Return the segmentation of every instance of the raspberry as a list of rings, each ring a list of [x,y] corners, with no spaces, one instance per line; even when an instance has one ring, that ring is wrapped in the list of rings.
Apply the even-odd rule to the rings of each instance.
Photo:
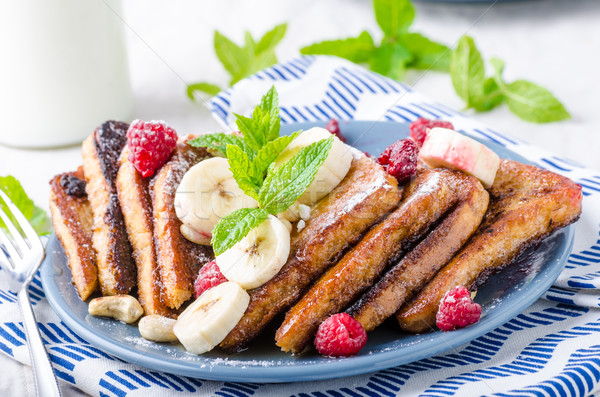
[[[345,137],[343,136],[339,127],[339,124],[337,120],[332,118],[325,126],[325,130],[326,129],[332,134],[338,137],[342,142],[346,143],[347,141]]]
[[[412,138],[407,138],[405,139],[396,141],[396,142],[386,148],[384,152],[379,156],[378,161],[387,171],[390,175],[395,176],[399,183],[407,182],[416,171],[419,148]]]
[[[216,262],[212,261],[205,265],[201,268],[198,276],[194,283],[195,297],[198,298],[203,292],[224,282],[228,281],[225,277],[221,272]]]
[[[331,316],[321,323],[318,329],[314,342],[316,348],[321,355],[335,357],[355,355],[365,346],[367,339],[366,331],[358,321],[346,313],[339,313]]]
[[[453,125],[449,122],[441,120],[431,120],[423,118],[420,118],[410,124],[410,136],[415,140],[420,148],[422,146],[426,136],[429,129],[436,127],[439,127],[453,129]]]
[[[168,159],[175,147],[177,142],[177,133],[163,121],[147,121],[135,120],[129,127],[127,134],[127,139],[130,150],[129,159],[140,173],[144,177],[149,177],[154,175],[155,173]]]
[[[476,323],[480,319],[481,311],[481,306],[473,301],[467,288],[463,286],[457,286],[452,290],[447,292],[441,301],[440,306],[436,315],[436,325],[443,331],[450,331],[458,328],[462,328],[468,325]]]

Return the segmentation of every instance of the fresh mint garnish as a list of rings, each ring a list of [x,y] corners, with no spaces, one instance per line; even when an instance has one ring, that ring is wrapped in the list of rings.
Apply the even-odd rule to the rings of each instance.
[[[452,54],[450,70],[453,84],[457,93],[466,103],[468,108],[473,108],[480,111],[488,111],[505,102],[510,110],[516,115],[526,121],[541,123],[557,121],[570,118],[570,115],[561,102],[546,89],[532,82],[520,80],[510,83],[505,82],[502,75],[504,70],[505,62],[497,58],[489,59],[494,70],[493,75],[486,79],[484,61],[472,38],[468,36],[463,36]]]
[[[277,92],[273,86],[263,97],[259,105],[255,107],[251,117],[237,116],[236,122],[243,136],[234,135],[220,133],[203,135],[189,142],[192,147],[207,147],[221,151],[227,157],[231,171],[240,189],[258,202],[259,208],[238,210],[222,218],[214,228],[211,242],[216,255],[221,254],[247,235],[249,231],[264,221],[269,214],[276,215],[283,212],[301,196],[312,182],[318,170],[327,157],[333,142],[333,137],[316,142],[302,149],[285,163],[275,166],[275,161],[292,140],[299,136],[300,130],[288,136],[279,136],[280,128],[280,121]]]
[[[214,254],[217,256],[221,254],[245,237],[250,231],[266,220],[269,215],[267,211],[261,208],[243,208],[233,212],[222,218],[215,226],[212,233],[212,242]]]
[[[45,235],[50,233],[50,228],[49,219],[45,211],[35,205],[33,201],[28,196],[19,181],[11,175],[0,177],[0,188],[9,198],[22,213],[37,233],[39,235]],[[10,210],[3,200],[0,199],[0,208],[8,215],[12,222],[16,224],[16,220],[12,215]],[[0,228],[7,230],[4,222],[0,218]]]
[[[249,32],[245,32],[244,41],[244,45],[241,46],[235,43],[218,31],[215,31],[213,43],[216,55],[223,66],[231,76],[230,82],[230,86],[243,79],[278,62],[275,53],[275,49],[278,44],[283,38],[287,28],[287,24],[281,24],[276,26],[265,34],[257,43]],[[220,87],[214,84],[205,82],[198,82],[187,85],[187,96],[194,101],[196,92],[203,92],[212,96],[217,94],[221,91]]]

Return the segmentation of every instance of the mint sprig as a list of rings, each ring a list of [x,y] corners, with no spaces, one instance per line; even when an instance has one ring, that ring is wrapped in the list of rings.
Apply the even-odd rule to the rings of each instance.
[[[243,79],[268,67],[277,63],[277,58],[275,54],[275,48],[283,38],[288,25],[284,23],[276,26],[265,34],[258,42],[251,36],[249,32],[245,32],[244,41],[244,45],[240,46],[218,31],[215,31],[213,43],[216,54],[221,63],[230,75],[230,86]],[[222,90],[219,86],[211,83],[203,82],[198,82],[187,85],[187,95],[194,102],[196,93],[201,92],[214,96]]]
[[[258,202],[259,208],[237,210],[220,219],[214,229],[211,244],[216,255],[221,254],[247,235],[249,231],[264,221],[270,215],[276,215],[283,212],[301,196],[312,182],[318,170],[327,157],[333,142],[333,137],[316,142],[304,148],[286,162],[276,167],[275,161],[292,140],[299,136],[300,130],[288,136],[280,136],[280,121],[277,92],[273,86],[263,97],[259,105],[255,107],[251,117],[236,115],[236,122],[243,136],[219,133],[203,135],[190,141],[191,146],[212,148],[220,151],[227,157],[233,176],[241,190]]]
[[[449,59],[451,51],[446,45],[432,40],[419,33],[409,31],[416,13],[410,0],[373,0],[375,18],[383,34],[381,42],[377,46],[368,32],[362,32],[358,37],[325,41],[306,46],[299,51],[304,55],[335,55],[349,60],[353,62],[367,65],[374,71],[394,79],[402,79],[406,68],[425,69],[430,69],[447,72],[449,67]]]
[[[452,82],[458,95],[465,101],[467,108],[473,108],[480,111],[490,110],[505,102],[510,110],[516,115],[526,121],[541,123],[557,121],[570,118],[570,114],[561,102],[546,89],[532,82],[524,80],[518,80],[511,83],[505,82],[502,75],[504,70],[504,62],[496,57],[489,60],[494,70],[493,76],[486,78],[484,61],[472,38],[465,35],[460,39],[456,48],[452,53],[450,69]]]
[[[34,229],[38,235],[45,235],[50,233],[50,226],[49,219],[45,211],[35,205],[33,201],[28,196],[20,183],[15,177],[9,175],[0,177],[0,188],[9,198],[22,213]],[[16,220],[12,215],[7,205],[0,198],[0,207],[9,217],[14,224]],[[6,225],[0,218],[0,228],[6,231]]]

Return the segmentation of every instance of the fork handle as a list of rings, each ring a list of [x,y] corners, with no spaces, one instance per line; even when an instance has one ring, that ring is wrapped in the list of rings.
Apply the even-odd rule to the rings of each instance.
[[[20,307],[23,314],[25,330],[27,335],[29,350],[37,395],[41,397],[52,397],[61,396],[61,392],[48,355],[40,335],[38,327],[26,288],[21,288],[17,294]]]

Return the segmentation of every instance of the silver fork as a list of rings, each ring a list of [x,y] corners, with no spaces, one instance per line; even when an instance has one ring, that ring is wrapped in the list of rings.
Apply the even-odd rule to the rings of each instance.
[[[0,196],[12,214],[23,235],[0,206],[0,216],[10,233],[10,238],[4,230],[0,230],[0,266],[10,275],[9,285],[12,290],[17,291],[17,299],[23,315],[25,329],[29,346],[29,350],[37,394],[39,396],[62,396],[51,364],[40,335],[28,294],[27,288],[44,257],[44,248],[36,233],[23,215],[1,189]]]

